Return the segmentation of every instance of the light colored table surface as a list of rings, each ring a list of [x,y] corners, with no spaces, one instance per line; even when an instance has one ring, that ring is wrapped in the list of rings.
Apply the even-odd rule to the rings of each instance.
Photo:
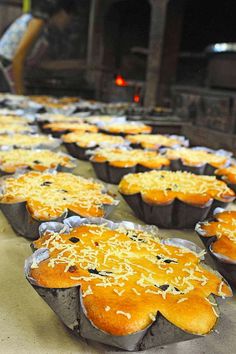
[[[48,306],[37,294],[24,278],[23,271],[24,259],[31,255],[30,242],[23,238],[16,236],[2,214],[0,214],[0,335],[0,354],[10,354],[14,353],[23,354],[95,354],[114,353],[114,349],[110,349],[99,344],[91,343],[87,343],[71,335]],[[226,299],[221,306],[221,320],[217,331],[207,336],[191,341],[167,346],[146,351],[142,353],[149,354],[230,354],[236,353],[236,303],[234,298],[230,299]],[[120,204],[110,217],[113,221],[127,220],[142,223],[133,216],[132,212],[122,199]],[[163,237],[181,237],[193,241],[202,246],[201,242],[193,231],[162,230]],[[76,173],[86,177],[94,177],[94,174],[89,163],[79,161]],[[116,191],[116,187],[113,186],[111,190]]]

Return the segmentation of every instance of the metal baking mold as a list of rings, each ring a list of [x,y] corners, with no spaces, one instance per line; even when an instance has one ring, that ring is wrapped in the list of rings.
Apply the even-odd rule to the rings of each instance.
[[[44,260],[49,258],[49,252],[46,248],[38,250],[30,257],[25,261],[25,275],[27,279],[37,292],[58,316],[65,325],[72,330],[74,334],[81,336],[82,338],[89,339],[129,351],[140,351],[159,346],[188,340],[203,337],[185,332],[172,324],[168,321],[160,314],[157,315],[155,321],[150,326],[143,330],[127,336],[114,336],[98,329],[89,319],[86,314],[79,286],[63,289],[56,288],[56,289],[45,288],[37,285],[36,281],[30,277],[31,264],[38,264]],[[78,217],[72,217],[63,221],[63,223],[50,222],[41,225],[39,231],[41,237],[46,231],[60,233],[69,233],[71,229],[82,224],[105,224],[114,230],[121,227],[128,229],[146,231],[158,236],[158,229],[154,226],[143,226],[128,222],[114,223],[111,221],[100,218],[94,218],[82,219]],[[203,251],[192,242],[180,239],[162,240],[165,245],[169,243],[189,250],[199,254]]]
[[[20,235],[32,240],[36,240],[39,235],[39,226],[47,221],[43,220],[38,220],[32,217],[27,207],[27,201],[16,203],[0,203],[0,210],[1,210],[15,232]],[[104,211],[104,217],[107,217],[119,203],[118,199],[114,199],[114,203],[110,205],[111,204],[103,204],[102,208]],[[55,219],[50,220],[53,222],[61,222],[68,217],[78,214],[76,214],[68,209],[62,215]],[[18,172],[11,177],[17,177],[23,173]],[[4,182],[5,177],[1,177],[0,181],[0,185]],[[104,186],[103,193],[109,193]],[[4,193],[3,192],[3,186],[1,191],[0,189],[0,194]],[[54,171],[50,171],[50,173],[57,173]],[[93,180],[94,181],[101,184],[99,181]],[[49,171],[45,172],[49,174]]]

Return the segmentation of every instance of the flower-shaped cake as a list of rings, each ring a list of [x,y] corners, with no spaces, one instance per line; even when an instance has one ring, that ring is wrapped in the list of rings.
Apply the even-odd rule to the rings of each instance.
[[[60,288],[81,287],[83,307],[86,316],[94,327],[110,335],[117,336],[125,336],[133,334],[145,329],[153,323],[160,314],[177,327],[189,333],[200,335],[209,333],[215,326],[218,316],[217,306],[210,294],[224,297],[231,296],[231,291],[222,278],[211,270],[202,266],[200,262],[201,255],[193,252],[188,249],[164,244],[150,232],[139,230],[130,230],[121,226],[115,230],[106,225],[105,219],[104,224],[98,225],[93,223],[85,224],[72,228],[68,234],[45,231],[44,235],[33,244],[36,249],[45,248],[49,250],[48,258],[40,262],[33,262],[29,275],[37,286],[54,289]]]
[[[116,203],[113,197],[104,192],[104,186],[97,182],[76,176],[70,173],[51,173],[30,172],[18,177],[15,176],[7,178],[2,181],[2,194],[0,200],[0,204],[13,204],[26,201],[28,210],[32,217],[37,220],[50,220],[58,218],[65,214],[68,210],[83,217],[87,217],[96,216],[101,217],[105,215],[105,205],[115,205]]]
[[[194,227],[197,222],[205,219],[213,209],[219,206],[226,206],[235,199],[235,193],[223,182],[216,179],[216,177],[195,175],[187,172],[155,171],[142,173],[125,175],[119,185],[119,190],[136,215],[147,223],[169,228],[183,228]]]

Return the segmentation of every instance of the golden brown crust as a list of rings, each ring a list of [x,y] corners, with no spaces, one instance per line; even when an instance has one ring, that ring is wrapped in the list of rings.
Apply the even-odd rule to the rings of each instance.
[[[214,252],[227,257],[236,262],[236,211],[226,211],[215,215],[216,221],[209,222],[201,224],[201,228],[204,233],[200,233],[204,237],[210,237],[215,236],[217,239],[211,246],[213,252]]]
[[[217,319],[217,310],[208,298],[212,294],[223,296],[231,296],[231,292],[227,285],[217,276],[212,272],[201,266],[199,256],[185,249],[161,244],[159,240],[146,232],[120,229],[112,230],[103,225],[82,225],[72,230],[70,234],[62,235],[50,233],[45,235],[34,243],[35,248],[49,248],[50,258],[37,265],[33,263],[30,276],[41,286],[51,288],[65,288],[81,285],[83,302],[88,317],[95,326],[111,335],[128,335],[144,329],[154,321],[157,313],[161,313],[165,318],[180,328],[188,332],[198,334],[207,334],[214,326]]]
[[[114,201],[113,197],[103,192],[103,185],[99,183],[73,175],[70,173],[57,173],[53,174],[34,172],[30,172],[17,178],[11,177],[4,179],[3,187],[4,191],[0,199],[0,203],[9,203],[9,204],[26,201],[28,210],[34,219],[41,220],[51,220],[59,217],[69,210],[84,217],[90,217],[92,216],[103,217],[105,213],[104,208],[104,204],[113,205]]]
[[[233,201],[235,198],[235,193],[230,189],[227,186],[224,182],[218,181],[215,177],[203,176],[198,176],[190,173],[184,172],[156,171],[152,171],[150,172],[128,175],[123,178],[119,186],[119,191],[125,195],[131,195],[141,193],[143,200],[151,204],[167,204],[172,202],[176,198],[186,203],[194,205],[205,205],[213,199],[219,200],[225,202]]]

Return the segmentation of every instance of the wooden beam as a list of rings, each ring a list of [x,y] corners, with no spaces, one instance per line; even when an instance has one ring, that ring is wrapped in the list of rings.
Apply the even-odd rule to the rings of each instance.
[[[161,64],[163,49],[163,42],[165,30],[166,16],[167,10],[168,0],[150,0],[152,8],[151,15],[151,22],[149,42],[149,52],[147,68],[146,81],[146,86],[144,104],[147,107],[156,105],[158,93],[158,89],[160,84],[160,80]]]

